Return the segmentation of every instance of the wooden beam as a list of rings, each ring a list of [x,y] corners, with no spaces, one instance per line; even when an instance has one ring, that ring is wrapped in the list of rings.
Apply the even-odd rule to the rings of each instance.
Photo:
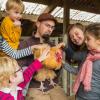
[[[38,15],[33,15],[27,14],[23,14],[23,19],[28,19],[34,22],[36,22],[38,17]],[[75,23],[79,23],[77,22],[84,24],[82,25],[87,25],[91,22],[79,21],[73,20],[71,19],[69,23],[71,24]],[[63,19],[61,18],[57,18],[55,19],[59,22],[57,23],[63,23]],[[0,18],[5,16],[6,15],[5,12],[0,12]]]
[[[94,5],[100,10],[100,0],[93,0]]]
[[[25,14],[23,14],[23,19],[28,19],[34,22],[36,22],[38,17],[38,15]],[[7,16],[6,15],[6,13],[1,11],[0,13],[1,17],[0,18],[3,17]],[[59,23],[63,23],[63,19],[59,18],[56,18],[58,22]]]
[[[82,5],[84,6],[77,4],[75,4],[71,3],[71,7],[70,8],[83,11],[89,12],[97,14],[100,14],[100,9],[94,8],[88,7],[90,6],[86,6]]]
[[[50,4],[52,5],[48,5],[48,6],[44,11],[43,13],[51,13],[56,7],[57,6]]]
[[[52,0],[51,4],[49,3],[48,7],[45,9],[43,13],[51,13],[57,6],[61,1],[62,0]],[[56,3],[55,4],[55,2],[56,2]]]
[[[2,17],[2,15],[0,11],[0,20]]]
[[[63,0],[64,13],[63,11],[64,15],[63,20],[63,41],[67,46],[67,30],[69,23],[70,17],[69,19],[70,15],[69,17],[70,7],[70,0]],[[65,91],[67,94],[68,95],[70,95],[70,89],[69,91],[70,87],[69,89],[70,83],[69,85],[70,80],[69,77],[70,79],[69,75],[70,76],[69,72],[67,72],[64,68],[63,71],[63,75],[62,73],[63,80],[62,78],[63,82],[63,87]],[[64,57],[63,55],[64,62],[65,60],[65,53],[63,53]]]
[[[76,2],[77,3],[73,3],[72,1],[70,1],[71,3],[70,8],[78,10],[85,11],[93,13],[100,14],[100,0],[91,0],[91,2],[94,2],[97,6],[96,5],[93,9],[91,6],[83,5],[80,4]],[[22,0],[25,1],[30,2],[43,4],[46,5],[50,5],[50,0]],[[57,6],[63,7],[63,0],[59,1],[61,2],[59,3],[56,2],[55,4],[55,1],[56,0],[52,0],[54,1],[54,4],[52,5],[57,4]],[[51,8],[47,8],[47,12],[49,12],[51,10],[52,12],[53,7],[49,7]],[[49,9],[49,10],[48,11],[48,9]]]
[[[42,4],[46,5],[50,5],[48,4],[52,1],[48,0],[23,0],[21,1],[29,2]]]

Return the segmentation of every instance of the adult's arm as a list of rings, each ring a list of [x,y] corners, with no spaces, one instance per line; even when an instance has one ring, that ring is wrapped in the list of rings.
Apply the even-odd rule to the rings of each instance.
[[[72,66],[67,63],[63,64],[64,69],[73,74],[77,74],[78,72],[78,68],[76,68]]]

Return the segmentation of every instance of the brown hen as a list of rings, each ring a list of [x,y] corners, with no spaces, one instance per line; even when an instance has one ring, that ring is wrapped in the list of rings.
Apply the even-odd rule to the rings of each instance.
[[[61,47],[65,45],[61,44],[58,44],[57,46],[51,47],[48,58],[47,58],[42,62],[43,66],[43,68],[36,73],[38,74],[34,77],[37,81],[41,82],[41,85],[39,89],[43,90],[42,91],[46,88],[43,86],[43,81],[47,80],[45,79],[50,80],[50,85],[53,85],[54,87],[55,83],[54,84],[53,80],[56,76],[55,72],[52,70],[57,70],[61,68],[62,62],[62,52]],[[35,51],[34,52],[34,57],[37,58],[40,56],[45,48],[40,48],[42,49],[39,49]]]

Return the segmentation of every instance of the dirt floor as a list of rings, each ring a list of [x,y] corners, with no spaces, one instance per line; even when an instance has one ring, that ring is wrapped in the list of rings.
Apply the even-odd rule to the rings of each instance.
[[[75,96],[68,96],[68,99],[66,100],[75,100]]]

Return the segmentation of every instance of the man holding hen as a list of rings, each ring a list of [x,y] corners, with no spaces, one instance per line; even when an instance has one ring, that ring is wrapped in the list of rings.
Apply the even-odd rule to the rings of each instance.
[[[41,87],[44,89],[40,89],[42,88],[39,89],[40,85],[42,84],[34,79],[32,79],[30,84],[28,92],[26,98],[28,100],[62,100],[60,99],[65,100],[67,100],[66,95],[63,90],[58,84],[59,71],[54,72],[56,73],[55,78],[52,80],[54,81],[56,85],[55,86],[49,85],[51,83],[47,80],[45,80],[42,85],[43,86],[46,88]],[[44,13],[40,15],[37,20],[36,25],[37,29],[36,32],[33,32],[31,37],[30,37],[26,40],[21,42],[20,44],[21,46],[19,47],[24,48],[25,48],[25,47],[33,45],[47,42],[48,43],[52,45],[52,44],[49,40],[49,38],[55,28],[55,26],[57,22],[55,18],[51,15],[48,13]],[[35,56],[31,56],[24,58],[18,61],[21,66],[27,66],[33,61],[34,57]],[[22,45],[25,44],[24,46]]]

